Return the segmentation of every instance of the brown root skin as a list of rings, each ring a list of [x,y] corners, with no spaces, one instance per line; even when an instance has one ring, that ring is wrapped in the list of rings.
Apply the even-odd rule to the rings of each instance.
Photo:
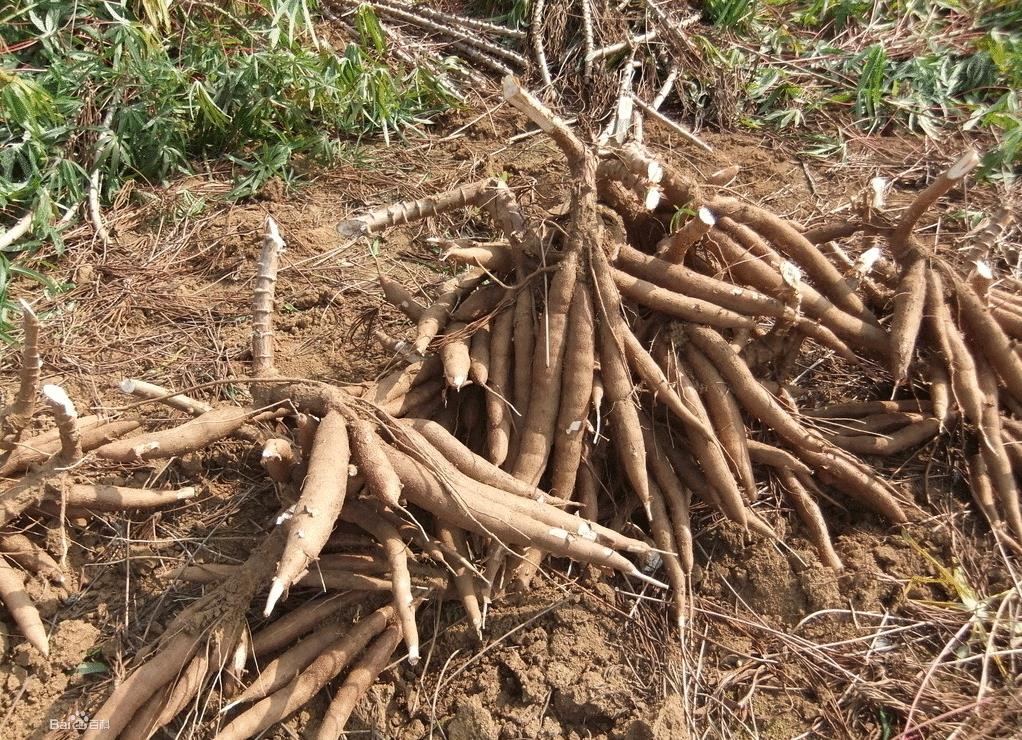
[[[271,438],[264,444],[260,458],[260,464],[272,480],[280,484],[285,484],[290,481],[292,472],[297,462],[294,449],[289,440],[282,438]]]
[[[15,473],[25,472],[34,464],[44,461],[60,449],[59,430],[51,429],[14,444],[10,452],[0,453],[0,477],[8,477]],[[104,418],[97,416],[84,416],[78,419],[78,430],[83,433],[83,448],[85,444],[84,432],[105,423]],[[99,444],[104,444],[110,440],[105,440]],[[137,421],[134,427],[138,427]]]
[[[930,393],[933,415],[940,423],[942,427],[947,423],[951,413],[951,386],[947,366],[937,358],[930,358],[927,367],[930,384]]]
[[[394,507],[400,507],[401,495],[401,483],[391,466],[383,449],[384,441],[377,435],[375,425],[346,411],[349,438],[352,460],[365,480],[366,487],[382,504]]]
[[[77,424],[77,413],[66,393],[59,386],[45,385],[42,394],[56,422],[58,439],[49,442],[58,450],[40,466],[0,491],[0,528],[13,521],[28,509],[41,505],[48,491],[47,486],[58,487],[62,485],[70,469],[79,462],[83,454],[83,444]]]
[[[568,334],[563,376],[571,382],[564,382],[555,430],[550,488],[551,494],[565,499],[571,498],[582,453],[585,430],[592,390],[595,361],[595,322],[590,291],[587,284],[583,283],[576,287],[568,319]]]
[[[417,386],[406,393],[381,405],[380,408],[387,414],[394,417],[419,416],[423,415],[419,410],[424,406],[428,408],[442,400],[443,390],[446,385],[446,381],[440,377]]]
[[[839,222],[831,224],[827,224],[802,231],[803,236],[811,243],[817,245],[824,244],[828,242],[847,238],[859,232],[863,228],[861,224],[849,222]]]
[[[332,595],[322,599],[309,601],[271,623],[252,636],[251,650],[252,658],[260,663],[266,663],[265,657],[284,648],[336,615],[339,611],[364,599],[363,595],[354,592],[346,594]]]
[[[272,694],[293,681],[298,676],[323,653],[353,630],[352,626],[339,619],[334,619],[327,623],[319,625],[317,629],[272,661],[261,667],[259,675],[231,702],[235,706],[261,699]],[[375,612],[367,619],[359,623],[363,633],[371,632],[394,618],[393,606],[385,606]]]
[[[983,410],[982,423],[979,428],[979,437],[980,451],[984,461],[1005,522],[1016,538],[1022,538],[1022,512],[1016,480],[1012,470],[1010,458],[1005,449],[1003,438],[1001,417],[999,409],[997,381],[993,371],[986,363],[978,363],[979,384],[986,401]]]
[[[625,331],[624,336],[626,353],[631,364],[656,400],[664,404],[682,423],[688,433],[708,441],[714,440],[716,436],[708,418],[703,415],[693,396],[684,394],[680,389],[676,390],[660,365],[646,350],[631,331]]]
[[[469,338],[466,324],[459,322],[452,322],[448,327],[448,333],[440,347],[439,352],[444,368],[444,374],[447,385],[454,390],[459,390],[468,382],[471,364],[471,360],[469,352]]]
[[[476,288],[461,301],[453,312],[451,317],[455,321],[470,324],[476,322],[497,310],[498,306],[502,307],[510,305],[513,300],[513,292],[498,283],[491,283]]]
[[[217,673],[236,643],[243,626],[242,617],[257,590],[269,578],[284,542],[282,533],[275,530],[251,554],[245,564],[233,570],[233,577],[221,581],[219,585],[179,614],[161,635],[155,654],[140,667],[135,669],[115,690],[95,714],[99,728],[90,730],[83,736],[97,740],[108,732],[120,733],[137,714],[138,710],[178,677],[195,654],[209,642]]]
[[[340,591],[391,592],[392,584],[388,579],[361,573],[354,573],[349,570],[337,570],[321,567],[317,564],[293,583],[292,588],[308,588],[323,591]],[[195,564],[172,571],[170,578],[200,584],[215,584],[238,573],[238,566],[219,564]]]
[[[464,531],[438,522],[437,527],[437,538],[449,549],[459,554],[459,558],[449,558],[448,565],[453,572],[455,586],[457,590],[467,617],[475,632],[477,639],[482,640],[482,632],[483,620],[474,575],[466,565],[470,560],[470,555]]]
[[[536,331],[534,323],[535,308],[532,290],[523,290],[518,293],[514,309],[513,344],[513,367],[511,373],[513,380],[513,405],[517,413],[511,421],[513,429],[512,438],[512,448],[515,454],[509,454],[512,464],[517,456],[517,449],[533,391],[532,384],[532,366],[535,358],[536,344]]]
[[[881,434],[898,430],[908,425],[922,422],[931,417],[927,414],[899,411],[881,413],[853,419],[839,419],[833,420],[821,419],[816,425],[818,429],[827,434],[851,437],[856,436]]]
[[[633,385],[628,368],[623,340],[630,332],[621,315],[620,299],[601,251],[594,254],[593,267],[596,284],[595,301],[599,307],[598,343],[602,380],[609,406],[609,418],[619,458],[636,495],[645,508],[647,517],[651,516],[649,500],[648,476],[645,460],[646,456],[637,410],[632,399]]]
[[[417,665],[419,658],[419,637],[414,615],[411,577],[408,566],[407,549],[397,529],[390,524],[374,509],[359,502],[352,501],[347,504],[345,515],[346,520],[357,524],[371,534],[383,547],[391,572],[391,584],[394,608],[408,651],[408,660],[411,666]]]
[[[907,518],[901,506],[884,483],[878,479],[870,468],[826,442],[823,438],[800,425],[755,379],[722,338],[711,330],[687,326],[687,333],[692,342],[712,361],[747,411],[771,428],[792,446],[796,454],[826,477],[838,483],[842,491],[858,499],[896,523],[906,522]]]
[[[418,432],[408,429],[407,438],[402,440],[403,447],[448,485],[457,487],[458,494],[465,503],[473,502],[484,507],[486,501],[515,516],[528,518],[556,529],[561,529],[590,541],[628,552],[646,552],[644,542],[626,536],[617,531],[594,522],[587,522],[565,511],[538,500],[514,495],[463,474],[445,458]]]
[[[287,526],[287,543],[277,568],[265,611],[268,616],[279,597],[294,583],[316,558],[326,542],[342,508],[348,483],[349,444],[347,428],[342,411],[332,410],[323,417],[318,427],[301,496],[294,508],[294,513]]]
[[[596,215],[596,160],[592,154],[584,153],[578,162],[568,161],[576,170],[577,179],[573,184],[571,195],[571,221],[568,229],[564,254],[552,281],[546,299],[544,329],[537,338],[537,348],[530,376],[530,404],[525,416],[512,471],[515,477],[533,485],[537,485],[547,465],[552,448],[561,393],[568,315],[578,279],[581,255],[586,244],[598,243],[600,233]]]
[[[364,234],[471,204],[487,211],[510,245],[472,258],[497,274],[475,269],[444,284],[428,309],[394,283],[397,306],[416,318],[416,352],[435,350],[377,382],[343,388],[313,381],[252,384],[269,399],[289,403],[287,409],[324,418],[297,466],[275,479],[306,478],[293,520],[270,535],[280,546],[261,552],[262,566],[250,568],[194,566],[180,575],[219,582],[214,594],[170,625],[157,655],[120,686],[100,714],[122,724],[140,711],[131,731],[148,732],[209,689],[206,678],[227,669],[226,688],[244,676],[244,615],[252,596],[272,582],[267,612],[289,587],[357,589],[393,597],[393,605],[354,624],[315,629],[339,613],[332,607],[295,611],[252,640],[251,651],[278,649],[302,635],[305,639],[272,664],[255,656],[263,670],[239,701],[259,701],[234,717],[220,737],[249,737],[301,707],[336,676],[340,685],[320,735],[339,737],[356,703],[405,638],[413,663],[419,650],[413,596],[422,587],[438,598],[460,597],[473,628],[481,634],[487,603],[516,575],[524,581],[543,551],[665,587],[625,557],[629,553],[662,556],[679,626],[686,614],[686,581],[694,566],[691,500],[693,493],[755,534],[777,539],[773,526],[742,500],[756,491],[753,463],[773,466],[825,564],[839,568],[809,473],[901,523],[906,517],[896,491],[869,466],[827,441],[841,423],[802,419],[785,382],[806,337],[851,359],[859,352],[890,362],[900,380],[908,377],[922,313],[916,304],[896,306],[895,338],[888,337],[857,295],[858,273],[841,274],[854,263],[828,257],[784,219],[699,187],[675,171],[665,171],[641,146],[621,150],[619,162],[602,165],[600,191],[621,214],[596,202],[598,156],[534,97],[509,80],[504,86],[509,99],[555,139],[571,167],[571,211],[543,222],[526,218],[507,185],[493,179],[422,201],[398,204],[345,224],[347,234]],[[644,255],[656,242],[637,239],[637,223],[662,227],[671,209],[643,214],[623,182],[644,197],[657,180],[674,205],[719,207],[721,219],[697,219],[665,243],[673,260],[687,256],[688,267]],[[1007,422],[997,426],[997,377],[987,371],[977,423],[982,440],[996,436],[1001,449],[978,454],[992,507],[1010,499],[1004,494]],[[893,419],[864,416],[839,441],[874,452],[893,449],[920,427],[898,429],[885,440],[868,435],[892,431]],[[778,351],[770,356],[776,398],[731,345],[746,346],[771,323]],[[542,476],[564,495],[575,494],[594,518],[602,502],[611,527],[582,519],[543,500]],[[589,404],[599,405],[605,383],[611,422],[588,438]],[[254,346],[269,334],[273,301],[256,299]],[[749,444],[745,414],[758,435],[774,433],[788,449]],[[354,496],[362,481],[348,479],[348,446],[373,496]],[[807,284],[791,279],[777,249],[807,267]],[[622,533],[643,504],[650,527],[630,538]],[[959,308],[971,341],[990,328],[983,318],[970,318]],[[674,414],[639,411],[635,400],[661,402]],[[408,557],[410,546],[430,555],[435,564],[420,568]],[[333,534],[339,543],[368,549],[323,554]],[[705,276],[708,263],[727,267],[736,279]],[[253,352],[254,364],[272,366],[272,346]],[[152,434],[125,441],[131,460],[144,459],[136,444]],[[943,343],[941,359],[954,369],[953,341]],[[45,490],[45,476],[30,477],[25,490]],[[352,541],[351,521],[375,536]],[[485,580],[470,560],[485,554]],[[1011,362],[997,368],[1011,388]],[[526,271],[542,258],[536,281]],[[618,454],[623,472],[604,460]],[[422,520],[402,523],[399,512]]]
[[[445,250],[441,256],[441,260],[450,261],[463,265],[479,267],[495,273],[506,273],[514,268],[514,257],[512,251],[506,246],[495,244],[479,244],[473,243],[461,244],[462,240],[445,240],[439,245]]]
[[[13,560],[16,564],[30,572],[40,574],[55,582],[61,583],[65,580],[59,564],[44,550],[23,534],[19,533],[0,534],[0,553]]]
[[[730,282],[711,277],[683,265],[672,265],[662,259],[644,254],[624,243],[620,248],[616,263],[623,271],[677,293],[694,297],[746,316],[761,316],[779,318],[789,318],[795,322],[795,327],[818,342],[835,351],[848,361],[859,362],[859,357],[833,331],[817,322],[803,317],[792,317],[792,309],[782,301],[750,288],[741,287]]]
[[[25,589],[24,574],[7,564],[4,559],[0,557],[0,601],[14,619],[26,639],[45,657],[49,651],[47,632],[40,618],[39,613]]]
[[[677,554],[678,546],[670,524],[671,520],[665,502],[665,496],[654,480],[650,480],[650,486],[652,515],[650,525],[654,541],[659,550],[667,577],[672,589],[672,604],[675,622],[679,629],[683,629],[687,616],[687,586],[686,573]]]
[[[467,293],[475,288],[487,275],[481,269],[472,269],[446,281],[440,288],[439,294],[434,303],[425,309],[417,323],[416,338],[413,344],[414,350],[420,354],[425,354],[428,346],[441,330],[446,327],[451,317],[451,313],[458,302]]]
[[[812,469],[786,450],[764,443],[749,439],[747,443],[751,460],[755,463],[769,466],[781,470],[790,470],[803,475],[812,475]]]
[[[945,275],[949,280],[953,292],[957,300],[960,318],[975,347],[979,349],[996,371],[1011,396],[1017,401],[1022,402],[1022,360],[1014,350],[1011,340],[983,304],[981,300],[971,288],[948,268],[944,268]]]
[[[66,505],[70,507],[109,512],[133,509],[143,509],[178,503],[192,498],[197,494],[193,486],[174,490],[162,490],[140,489],[116,486],[80,484],[66,486]]]
[[[368,402],[380,405],[397,402],[401,402],[402,397],[433,380],[440,378],[443,370],[443,364],[439,355],[431,355],[416,361],[385,376],[362,397]],[[340,394],[333,394],[333,398],[343,404],[348,400]]]
[[[878,436],[868,435],[851,436],[833,435],[829,437],[831,442],[845,451],[861,455],[873,455],[884,456],[893,455],[918,446],[939,434],[942,422],[934,417],[907,426],[889,435]]]
[[[970,489],[972,496],[978,507],[983,514],[991,528],[995,530],[1002,526],[1002,520],[996,504],[992,483],[987,468],[984,454],[978,450],[968,457],[968,469]]]
[[[402,638],[402,629],[397,625],[390,625],[373,643],[334,696],[316,736],[317,740],[338,740],[342,735],[348,720],[356,705],[388,663]]]
[[[527,484],[493,465],[464,445],[453,435],[436,422],[423,419],[399,421],[402,427],[413,429],[460,471],[472,479],[521,497],[542,501],[556,500],[537,487]]]
[[[381,274],[378,279],[386,301],[402,312],[405,316],[417,323],[421,320],[422,316],[426,309],[407,289],[397,281]]]
[[[564,384],[554,435],[550,489],[553,495],[567,499],[572,497],[583,448],[585,425],[592,389],[592,382],[595,359],[594,337],[595,329],[592,304],[588,285],[583,282],[577,285],[569,312],[563,378],[576,380]],[[545,554],[534,548],[528,548],[516,569],[514,577],[520,590],[526,591]]]
[[[474,331],[470,340],[469,351],[470,364],[469,369],[469,377],[474,384],[485,387],[489,379],[491,328],[488,324]]]
[[[284,719],[303,705],[344,669],[366,644],[387,627],[388,622],[393,616],[391,607],[384,607],[361,621],[322,651],[318,657],[286,685],[237,716],[216,736],[216,740],[241,740],[257,735],[272,725]],[[400,629],[394,627],[397,638],[394,642],[395,649],[400,639]]]
[[[59,431],[53,430],[20,442],[0,464],[0,477],[7,477],[27,471],[32,466],[43,462],[60,450]],[[88,452],[123,436],[138,428],[141,423],[137,420],[126,420],[107,423],[99,416],[81,417],[78,424],[83,451]]]
[[[202,448],[211,443],[231,435],[259,412],[252,409],[233,407],[215,409],[174,428],[119,440],[105,444],[94,451],[96,457],[114,462],[128,463],[179,456]]]
[[[724,450],[714,434],[707,438],[689,433],[688,441],[709,485],[714,491],[714,499],[719,509],[730,519],[743,528],[748,524],[748,513],[736,479],[731,470]],[[712,424],[701,396],[692,379],[692,372],[682,364],[674,348],[665,341],[661,341],[655,351],[655,357],[664,370],[669,382],[677,389],[678,393],[705,428],[712,430]]]
[[[802,310],[811,317],[816,319],[853,348],[864,351],[872,355],[886,356],[889,345],[886,333],[871,323],[843,311],[808,285],[802,284],[800,288]],[[737,280],[781,301],[785,301],[791,290],[777,269],[762,261],[726,233],[713,229],[708,237],[712,253],[716,252]]]
[[[711,277],[680,264],[672,264],[661,258],[645,254],[626,244],[621,244],[616,263],[621,270],[643,280],[657,284],[674,292],[691,296],[746,316],[782,317],[790,311],[783,302],[752,289],[741,287],[729,282]]]
[[[487,449],[489,461],[496,466],[502,466],[508,457],[511,434],[511,411],[508,405],[508,395],[512,392],[511,369],[513,349],[514,313],[510,310],[500,313],[493,321],[493,328],[490,342],[488,386],[485,399],[487,423]]]
[[[953,396],[967,420],[977,427],[982,426],[985,401],[984,393],[980,387],[976,361],[954,321],[947,303],[944,299],[943,282],[938,272],[931,269],[927,275],[927,320],[928,332],[948,370]]]
[[[722,328],[751,329],[756,326],[755,320],[703,300],[682,295],[657,286],[618,270],[612,270],[613,280],[622,295],[640,304],[672,317]]]
[[[237,641],[243,626],[243,616],[258,588],[266,583],[284,544],[283,533],[278,530],[271,533],[254,549],[245,563],[234,571],[232,578],[223,580],[203,597],[189,606],[174,619],[161,636],[155,654],[140,667],[134,670],[114,691],[94,716],[98,727],[87,732],[84,736],[96,740],[110,733],[120,733],[143,705],[181,674],[193,656],[201,649],[208,649],[217,674]]]
[[[854,316],[863,318],[875,325],[875,319],[865,306],[860,297],[851,290],[841,274],[825,256],[790,223],[761,208],[726,197],[715,197],[705,204],[714,211],[754,229],[778,247],[799,265],[834,305]]]
[[[856,401],[844,402],[823,407],[802,409],[801,413],[806,416],[823,419],[856,418],[885,413],[924,413],[930,411],[932,407],[929,402],[912,399],[894,401],[890,400]]]
[[[647,453],[647,461],[658,489],[669,506],[670,512],[668,518],[672,525],[674,541],[681,569],[686,574],[691,574],[694,564],[693,541],[690,519],[691,492],[681,482],[670,462],[660,449],[648,419],[643,419],[643,430]]]
[[[465,530],[498,538],[508,544],[534,545],[554,554],[636,575],[636,567],[617,552],[582,537],[566,536],[568,531],[525,517],[515,516],[510,508],[498,505],[494,501],[474,496],[463,496],[460,501],[455,501],[439,482],[418,462],[398,451],[388,447],[388,454],[404,485],[409,500],[448,522]],[[644,543],[633,541],[639,546],[646,548]]]
[[[198,693],[207,677],[211,667],[211,662],[209,654],[199,654],[194,656],[183,673],[176,681],[164,700],[161,710],[157,716],[152,731],[168,725],[188,704]],[[133,737],[129,727],[125,729],[124,737]]]
[[[199,648],[199,640],[192,636],[181,632],[162,642],[158,653],[139,668],[135,669],[129,677],[117,687],[93,718],[101,729],[88,730],[82,737],[88,740],[99,740],[112,732],[114,737],[123,730],[142,706],[181,672]]]
[[[790,502],[804,525],[808,529],[809,538],[815,547],[822,562],[827,566],[841,571],[844,566],[840,558],[834,549],[826,523],[825,519],[819,507],[810,494],[798,479],[796,475],[787,469],[778,469],[777,474]]]
[[[928,268],[927,261],[921,250],[912,250],[903,262],[902,275],[894,299],[894,307],[890,330],[891,341],[890,366],[892,377],[896,385],[900,385],[907,379],[923,317],[926,295],[926,272]]]
[[[726,383],[720,376],[713,364],[699,351],[690,345],[686,349],[686,358],[698,381],[702,384],[704,401],[708,416],[728,457],[728,460],[743,488],[747,501],[755,501],[758,494],[747,442],[748,436],[739,407]]]

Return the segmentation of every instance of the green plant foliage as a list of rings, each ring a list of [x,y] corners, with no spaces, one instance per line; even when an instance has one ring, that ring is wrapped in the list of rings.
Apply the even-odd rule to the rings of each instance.
[[[339,137],[358,137],[382,131],[387,135],[428,121],[428,116],[456,102],[443,81],[423,70],[401,71],[386,62],[386,39],[369,5],[357,12],[360,42],[335,51],[314,34],[313,0],[261,0],[257,2],[176,4],[166,0],[78,0],[17,0],[0,12],[0,233],[25,213],[34,213],[32,235],[0,254],[0,310],[14,267],[7,262],[15,252],[47,243],[61,249],[59,222],[84,201],[93,169],[100,175],[102,201],[109,202],[129,178],[156,184],[192,169],[193,163],[227,156],[236,166],[236,182],[229,198],[251,197],[272,177],[294,180],[294,158],[326,159],[337,154]]]
[[[859,128],[869,132],[885,132],[901,126],[937,140],[953,129],[977,129],[992,132],[996,143],[986,155],[979,177],[1009,180],[1016,176],[1022,161],[1022,120],[1017,103],[1022,84],[1022,4],[1015,0],[877,0],[709,0],[702,4],[704,19],[732,33],[718,37],[692,37],[708,59],[744,84],[747,105],[740,119],[745,125],[797,131],[818,126],[817,111],[847,111]],[[806,150],[819,153],[835,148],[809,139]]]
[[[704,15],[713,25],[723,28],[738,31],[744,31],[752,21],[759,7],[759,0],[706,0],[702,5]]]

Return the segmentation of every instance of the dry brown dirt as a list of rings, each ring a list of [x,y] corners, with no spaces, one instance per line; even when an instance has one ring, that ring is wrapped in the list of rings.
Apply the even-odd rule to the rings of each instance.
[[[399,738],[483,738],[894,737],[927,667],[962,622],[954,619],[957,598],[933,564],[960,565],[980,595],[1006,588],[1008,579],[971,511],[943,444],[889,465],[891,476],[911,484],[932,518],[896,531],[854,506],[824,504],[846,571],[824,569],[776,492],[766,490],[757,509],[783,533],[786,544],[753,539],[698,505],[695,510],[697,571],[692,580],[692,616],[679,638],[656,594],[552,562],[546,583],[527,595],[509,595],[489,613],[486,645],[476,644],[456,604],[430,603],[420,614],[426,659],[416,670],[400,662],[387,669],[352,718],[352,736]],[[372,321],[401,332],[402,321],[381,302],[374,281],[378,270],[426,286],[440,282],[443,270],[424,237],[486,228],[481,219],[457,217],[390,232],[372,243],[342,243],[332,226],[354,211],[504,171],[527,207],[556,205],[563,182],[557,152],[539,136],[508,146],[521,120],[487,116],[456,134],[469,118],[447,121],[431,142],[362,150],[354,161],[317,173],[299,189],[272,188],[264,199],[228,209],[212,207],[197,217],[174,223],[187,198],[216,196],[226,183],[194,179],[142,193],[111,218],[118,240],[109,246],[81,243],[49,270],[76,287],[46,303],[44,361],[47,380],[64,384],[83,410],[121,408],[131,403],[113,388],[122,377],[139,377],[179,389],[246,375],[250,293],[263,218],[273,214],[288,245],[278,287],[278,366],[282,374],[351,383],[372,378],[387,359],[365,336]],[[0,736],[41,737],[52,720],[94,710],[138,653],[199,590],[165,576],[187,560],[238,562],[271,521],[280,501],[257,465],[256,449],[226,441],[203,453],[156,467],[111,470],[101,481],[161,487],[196,483],[202,495],[178,507],[147,515],[106,515],[69,524],[71,577],[63,588],[33,578],[31,588],[52,631],[49,661],[32,652],[4,618],[0,691]],[[922,152],[908,142],[891,140],[884,152],[857,150],[841,168],[798,159],[795,147],[746,135],[706,135],[718,153],[705,157],[652,130],[659,148],[681,165],[704,175],[734,161],[742,166],[734,191],[799,220],[817,219],[852,196],[879,167],[901,176],[900,183],[919,181]],[[808,375],[817,398],[852,383],[863,396],[885,392],[881,383],[834,364]],[[941,676],[938,695],[926,693],[920,711],[929,719],[970,700],[950,676]],[[326,703],[322,695],[268,737],[299,737],[317,723]],[[1011,693],[985,708],[991,734],[1003,734]],[[241,383],[197,389],[195,395],[221,402],[246,396]],[[56,547],[56,522],[41,516],[29,529]],[[173,413],[146,405],[135,411],[153,419]],[[15,382],[8,353],[2,377],[4,389]],[[195,732],[191,715],[174,728],[186,737]]]

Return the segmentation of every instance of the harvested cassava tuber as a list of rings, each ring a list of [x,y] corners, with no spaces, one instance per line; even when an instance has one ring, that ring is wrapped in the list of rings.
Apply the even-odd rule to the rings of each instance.
[[[115,462],[127,463],[175,457],[200,449],[211,443],[231,435],[258,413],[252,409],[225,407],[211,410],[179,426],[160,432],[141,435],[108,443],[97,449],[94,454],[99,458]]]
[[[347,427],[342,411],[330,409],[318,426],[301,495],[288,522],[288,539],[268,596],[264,613],[268,617],[278,600],[296,580],[302,576],[325,544],[342,508],[348,480],[349,443]]]

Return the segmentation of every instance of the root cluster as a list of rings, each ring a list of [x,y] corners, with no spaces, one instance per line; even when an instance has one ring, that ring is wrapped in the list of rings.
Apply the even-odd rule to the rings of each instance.
[[[31,508],[79,509],[147,506],[187,494],[113,489],[74,483],[82,459],[134,462],[164,459],[200,449],[229,435],[259,441],[265,472],[291,502],[243,566],[194,565],[175,574],[213,587],[174,620],[154,648],[93,716],[124,737],[146,737],[170,722],[220,675],[234,692],[217,737],[252,737],[284,718],[341,675],[317,737],[338,738],[357,701],[403,642],[410,665],[420,658],[415,610],[426,599],[457,599],[482,640],[489,605],[508,589],[526,590],[549,555],[667,590],[678,627],[688,618],[687,586],[694,563],[691,506],[697,500],[755,536],[777,538],[774,528],[752,508],[766,482],[778,483],[825,567],[841,569],[819,499],[855,502],[896,525],[919,515],[911,492],[894,485],[862,457],[904,454],[956,426],[967,430],[971,491],[999,541],[1014,548],[1022,532],[1016,483],[1020,468],[1022,364],[1012,342],[1022,336],[1022,299],[989,284],[982,269],[966,277],[912,237],[919,216],[965,177],[976,156],[965,155],[891,223],[877,206],[855,220],[808,232],[771,212],[724,195],[715,182],[697,183],[635,143],[596,149],[509,77],[504,96],[555,141],[566,159],[571,188],[564,215],[543,220],[526,214],[505,182],[494,178],[350,218],[338,227],[343,235],[358,237],[458,209],[479,209],[500,235],[489,242],[453,241],[445,256],[464,267],[426,305],[402,285],[381,276],[382,295],[415,326],[406,340],[376,332],[395,357],[395,369],[373,384],[348,387],[281,377],[274,364],[273,303],[282,238],[268,220],[253,302],[252,408],[214,407],[131,380],[124,390],[163,401],[195,417],[175,428],[133,434],[139,421],[78,418],[69,399],[54,386],[41,390],[57,429],[22,440],[39,393],[34,317],[26,310],[23,388],[4,418],[3,476],[20,475],[0,496],[5,527]],[[882,363],[911,398],[800,408],[790,379],[800,353],[809,350]],[[0,595],[34,645],[45,651],[45,635],[12,565],[0,569]],[[27,568],[58,575],[61,567],[25,537],[0,541]],[[888,252],[854,259],[832,242],[862,233],[887,242]],[[368,599],[372,607],[355,624],[341,616]],[[252,633],[247,624],[255,602],[268,622]],[[273,435],[261,421],[277,420]]]

